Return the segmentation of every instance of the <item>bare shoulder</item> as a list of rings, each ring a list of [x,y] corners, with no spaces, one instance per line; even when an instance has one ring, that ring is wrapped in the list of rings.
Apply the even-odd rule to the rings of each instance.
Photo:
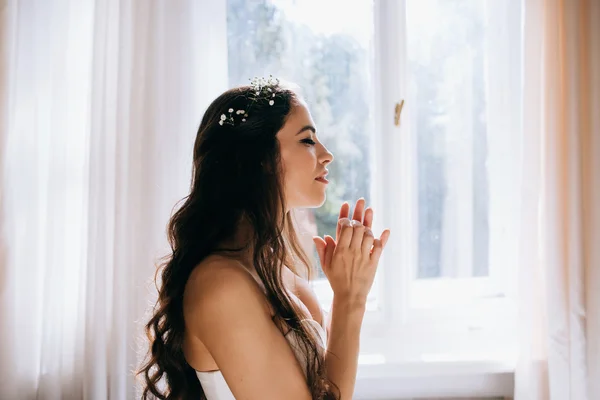
[[[303,371],[285,337],[273,322],[268,302],[258,283],[247,269],[234,260],[218,257],[212,257],[194,270],[187,283],[184,298],[184,315],[186,328],[199,338],[209,351],[236,398],[251,399],[309,399],[310,395]]]
[[[212,314],[225,312],[228,316],[238,312],[236,305],[247,302],[258,307],[257,312],[262,310],[270,317],[270,307],[258,283],[251,274],[242,264],[235,260],[226,257],[216,256],[211,256],[200,263],[192,272],[187,283],[184,295],[184,313],[188,322],[200,318],[215,317]]]

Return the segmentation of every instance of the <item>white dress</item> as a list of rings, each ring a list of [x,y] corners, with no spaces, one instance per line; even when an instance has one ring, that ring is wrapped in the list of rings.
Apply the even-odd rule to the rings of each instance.
[[[235,399],[220,370],[205,372],[196,371],[196,373],[206,396],[207,400],[235,400]],[[296,357],[299,361],[306,374],[306,359],[298,344],[298,338],[296,332],[290,331],[285,337],[293,350]],[[306,319],[301,321],[313,328],[321,342],[322,347],[326,348],[327,338],[326,330],[317,322],[311,319]]]

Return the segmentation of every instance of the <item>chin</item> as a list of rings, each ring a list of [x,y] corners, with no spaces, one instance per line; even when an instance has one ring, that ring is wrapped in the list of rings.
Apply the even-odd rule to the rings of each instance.
[[[315,191],[315,187],[303,188],[302,192],[297,190],[293,199],[289,204],[290,209],[309,209],[318,208],[324,205],[326,198],[326,191],[322,187],[316,190]],[[320,187],[323,185],[319,183]]]
[[[308,203],[310,204],[305,207],[306,208],[318,208],[324,205],[324,204],[326,200],[326,195],[324,192],[323,195],[319,196],[320,197],[313,199],[315,200]]]

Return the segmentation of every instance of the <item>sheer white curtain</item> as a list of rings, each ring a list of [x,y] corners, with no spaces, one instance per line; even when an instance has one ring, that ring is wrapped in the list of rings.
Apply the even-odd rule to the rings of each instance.
[[[525,0],[524,96],[523,171],[523,223],[521,261],[519,270],[520,316],[520,357],[516,374],[516,400],[600,400],[600,83],[600,2],[593,0]]]
[[[224,2],[185,0],[166,1],[154,0],[0,0],[0,202],[1,208],[0,269],[0,399],[136,399],[132,370],[138,366],[141,329],[149,303],[154,300],[152,278],[156,261],[167,249],[165,227],[174,203],[185,195],[189,185],[193,140],[201,115],[210,100],[227,87],[226,19]]]

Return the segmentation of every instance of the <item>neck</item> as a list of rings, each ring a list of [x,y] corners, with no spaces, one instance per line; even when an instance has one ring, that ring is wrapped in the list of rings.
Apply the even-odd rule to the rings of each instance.
[[[252,242],[254,233],[254,229],[246,217],[242,217],[237,225],[237,229],[232,237],[220,242],[217,246],[217,250],[223,254],[236,259],[248,266],[253,266],[253,260],[254,250]],[[242,249],[238,251],[229,251],[234,249]]]
[[[253,234],[253,229],[251,225],[247,220],[248,219],[242,217],[233,236],[221,242],[217,245],[217,250],[237,259],[248,261],[252,259],[253,250],[251,241]]]

